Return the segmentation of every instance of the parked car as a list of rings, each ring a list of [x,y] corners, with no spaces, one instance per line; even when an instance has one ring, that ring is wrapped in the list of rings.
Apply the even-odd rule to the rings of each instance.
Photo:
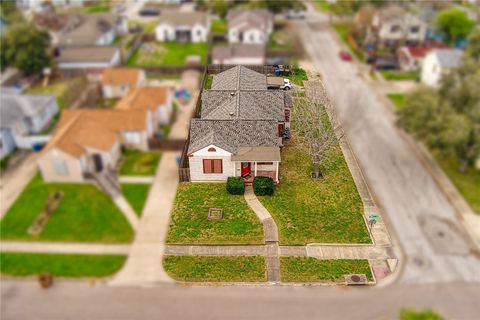
[[[267,88],[270,89],[275,89],[290,90],[291,88],[291,84],[289,79],[287,79],[279,77],[267,77]]]
[[[349,52],[343,50],[339,52],[339,56],[341,60],[346,61],[352,61],[352,57]]]
[[[375,68],[378,70],[395,70],[399,68],[399,65],[397,61],[393,59],[379,58],[378,57],[375,61]]]
[[[151,8],[145,7],[139,11],[139,15],[142,16],[159,16],[160,14],[160,10],[155,8]]]

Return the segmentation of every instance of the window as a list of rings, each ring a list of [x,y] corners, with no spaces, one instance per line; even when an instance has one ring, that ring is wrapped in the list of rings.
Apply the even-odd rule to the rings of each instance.
[[[400,31],[401,30],[400,26],[396,25],[393,25],[390,30],[391,33],[396,33]]]
[[[257,165],[273,165],[273,162],[257,162]]]
[[[202,36],[202,30],[198,29],[200,30],[197,30],[197,36]]]
[[[125,132],[124,135],[125,139],[125,143],[128,144],[138,144],[141,142],[141,138],[139,133],[137,132]]]
[[[68,174],[68,169],[64,160],[59,159],[55,159],[53,160],[52,161],[52,165],[54,170],[57,175],[62,175],[64,176]]]
[[[204,159],[203,162],[203,172],[206,174],[219,174],[223,173],[223,167],[222,160],[220,159]]]
[[[410,28],[410,32],[413,33],[418,33],[420,31],[420,27],[418,26],[414,26]]]
[[[216,152],[216,149],[212,147],[208,149],[208,152]]]

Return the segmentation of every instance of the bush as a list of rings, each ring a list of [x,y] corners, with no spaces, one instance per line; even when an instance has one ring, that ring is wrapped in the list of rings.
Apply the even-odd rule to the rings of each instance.
[[[272,178],[263,176],[258,176],[254,178],[253,187],[255,195],[259,196],[266,195],[273,195],[274,191],[274,183]]]
[[[243,179],[240,177],[228,177],[227,182],[226,188],[228,192],[229,193],[233,195],[243,195],[245,190],[245,185]]]

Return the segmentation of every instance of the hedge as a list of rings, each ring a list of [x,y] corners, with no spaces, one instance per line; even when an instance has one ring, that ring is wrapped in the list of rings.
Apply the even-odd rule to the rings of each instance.
[[[226,186],[227,192],[233,195],[243,195],[245,190],[245,185],[243,179],[240,177],[228,177]]]
[[[253,187],[255,195],[259,196],[268,195],[273,195],[274,191],[274,183],[272,178],[263,176],[257,176],[256,178],[255,176],[253,183]]]

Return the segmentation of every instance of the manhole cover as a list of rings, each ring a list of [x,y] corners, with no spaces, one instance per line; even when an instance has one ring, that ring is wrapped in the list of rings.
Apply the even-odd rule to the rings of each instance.
[[[357,283],[361,281],[361,279],[358,275],[354,275],[352,276],[351,277],[351,281]]]
[[[209,208],[208,217],[210,219],[217,220],[222,219],[223,215],[223,210],[218,208]]]

